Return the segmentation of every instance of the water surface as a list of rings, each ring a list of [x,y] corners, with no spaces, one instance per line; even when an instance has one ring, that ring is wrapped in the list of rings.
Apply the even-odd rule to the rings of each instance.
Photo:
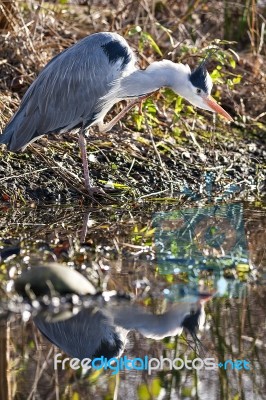
[[[1,257],[0,281],[1,301],[1,398],[6,399],[68,399],[103,398],[133,399],[264,399],[265,395],[265,231],[266,211],[262,204],[233,203],[181,209],[175,205],[136,205],[132,207],[108,207],[96,210],[69,205],[15,208],[2,205],[0,209],[1,233],[0,239]],[[50,293],[44,298],[35,298],[30,291],[30,300],[23,300],[14,289],[14,283],[25,270],[54,262],[81,273],[91,284],[99,295],[87,295],[69,294]],[[163,369],[151,371],[136,369],[118,371],[113,363],[109,369],[89,370],[71,369],[67,361],[63,370],[61,363],[55,370],[54,359],[56,355],[62,360],[69,356],[81,358],[112,357],[133,359],[137,357],[142,360],[162,357],[177,361],[177,368],[170,370],[166,361]],[[216,367],[208,370],[201,368],[201,361],[195,362],[193,368],[179,368],[183,361],[214,359]]]

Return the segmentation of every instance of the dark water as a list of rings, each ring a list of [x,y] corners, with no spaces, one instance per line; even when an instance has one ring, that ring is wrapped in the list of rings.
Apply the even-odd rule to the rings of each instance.
[[[80,206],[52,206],[16,208],[0,206],[1,233],[0,238],[0,313],[1,399],[186,399],[244,399],[257,400],[265,398],[266,333],[265,320],[265,268],[266,260],[265,243],[266,211],[263,204],[233,203],[190,208],[179,208],[174,205],[138,205],[86,210]],[[79,362],[73,358],[94,360],[93,368],[82,369]],[[59,360],[55,369],[55,357]],[[113,357],[113,363],[106,363]]]

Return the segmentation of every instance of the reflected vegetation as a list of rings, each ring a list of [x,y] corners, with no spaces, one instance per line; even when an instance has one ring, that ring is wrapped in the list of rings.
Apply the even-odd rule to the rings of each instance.
[[[87,398],[102,399],[265,399],[265,260],[265,232],[266,212],[262,204],[236,203],[181,209],[174,204],[155,205],[148,203],[119,208],[111,206],[95,210],[69,206],[48,206],[16,209],[0,206],[1,231],[0,244],[0,323],[1,399],[83,399]],[[114,368],[70,369],[69,362],[54,369],[54,359],[57,355],[61,361],[67,357],[87,358],[116,357],[131,359],[160,358],[178,359],[182,361],[211,358],[215,360],[216,368],[208,370],[201,368],[178,368],[169,370],[167,363],[159,370],[123,370],[114,374]],[[245,360],[250,363],[251,369],[233,367],[228,361]]]

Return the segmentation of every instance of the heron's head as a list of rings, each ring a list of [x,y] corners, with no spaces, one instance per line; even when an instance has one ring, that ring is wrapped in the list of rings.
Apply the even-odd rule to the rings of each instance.
[[[211,78],[207,70],[204,62],[203,61],[191,74],[190,70],[182,84],[178,84],[177,90],[173,87],[175,91],[187,100],[193,105],[202,109],[218,113],[231,122],[234,119],[211,97],[212,82]]]

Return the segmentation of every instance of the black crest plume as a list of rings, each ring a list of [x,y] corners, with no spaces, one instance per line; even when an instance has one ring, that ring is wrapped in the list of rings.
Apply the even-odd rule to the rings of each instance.
[[[209,51],[207,55],[196,69],[191,73],[190,78],[191,83],[196,87],[202,89],[205,93],[209,93],[210,89],[210,88],[208,84],[207,74],[208,74],[206,66],[209,59],[213,54],[216,49],[211,49],[213,50]]]

